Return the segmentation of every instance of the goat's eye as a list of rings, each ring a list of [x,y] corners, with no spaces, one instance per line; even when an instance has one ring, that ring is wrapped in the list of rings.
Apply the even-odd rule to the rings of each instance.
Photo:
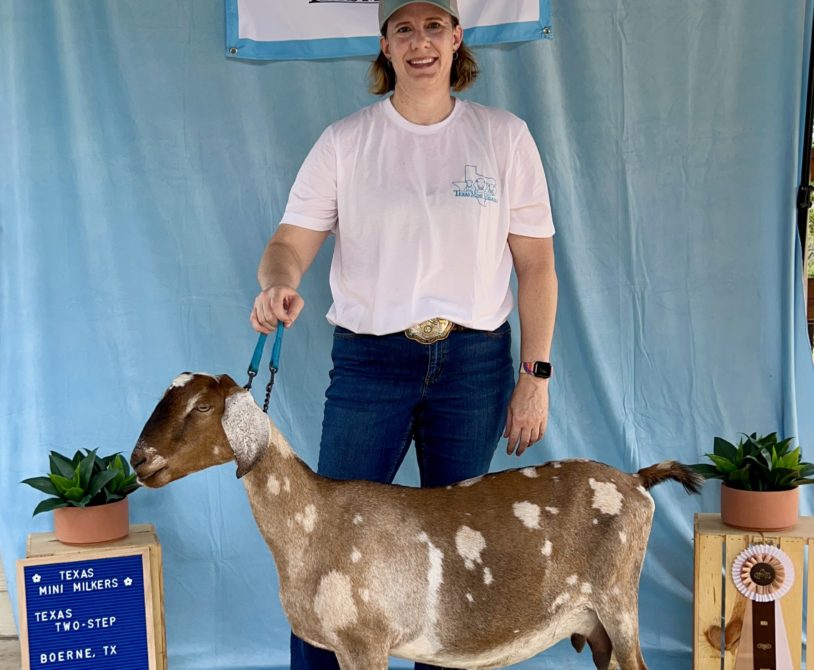
[[[204,413],[209,412],[212,408],[212,406],[207,404],[198,404],[200,405],[196,405],[195,410],[199,412]]]

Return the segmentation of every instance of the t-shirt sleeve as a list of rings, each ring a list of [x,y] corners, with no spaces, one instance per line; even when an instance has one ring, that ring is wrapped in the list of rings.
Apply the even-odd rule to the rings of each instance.
[[[510,201],[510,233],[532,237],[552,237],[555,231],[552,216],[548,189],[542,161],[536,145],[527,126],[524,122],[521,131],[516,140],[508,172],[508,185]]]
[[[293,184],[281,222],[317,231],[334,231],[337,223],[337,166],[335,146],[331,127],[327,127],[310,151],[303,163]]]

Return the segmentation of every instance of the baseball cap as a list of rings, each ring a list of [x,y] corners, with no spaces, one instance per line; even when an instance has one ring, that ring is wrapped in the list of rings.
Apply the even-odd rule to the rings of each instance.
[[[397,11],[403,7],[420,2],[438,7],[454,17],[460,21],[460,17],[458,9],[457,0],[379,0],[379,6],[378,13],[380,30],[389,18]]]

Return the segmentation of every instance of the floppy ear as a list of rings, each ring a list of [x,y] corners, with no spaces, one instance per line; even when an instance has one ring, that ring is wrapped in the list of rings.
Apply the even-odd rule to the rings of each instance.
[[[270,432],[268,418],[257,405],[250,393],[236,385],[233,380],[227,378],[236,388],[230,389],[225,399],[225,406],[222,423],[227,439],[232,449],[237,465],[237,477],[241,478],[253,469],[265,453],[269,444]]]

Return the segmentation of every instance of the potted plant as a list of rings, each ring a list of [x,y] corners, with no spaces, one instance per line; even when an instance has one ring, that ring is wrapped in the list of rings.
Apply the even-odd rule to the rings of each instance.
[[[127,496],[139,487],[135,474],[130,472],[129,464],[119,453],[104,457],[98,456],[95,450],[78,450],[71,459],[55,451],[50,452],[50,471],[49,475],[25,479],[23,483],[52,496],[40,502],[34,510],[33,515],[53,510],[55,534],[59,541],[69,544],[90,544],[110,541],[128,536],[129,528],[129,513]]]
[[[721,517],[724,524],[748,530],[772,531],[785,529],[795,525],[798,519],[798,486],[814,483],[814,464],[801,461],[801,450],[799,446],[792,449],[792,438],[778,440],[777,432],[762,436],[753,433],[745,436],[735,445],[719,436],[714,438],[713,453],[705,454],[713,464],[696,464],[691,467],[708,479],[719,479],[723,481],[721,489]]]

